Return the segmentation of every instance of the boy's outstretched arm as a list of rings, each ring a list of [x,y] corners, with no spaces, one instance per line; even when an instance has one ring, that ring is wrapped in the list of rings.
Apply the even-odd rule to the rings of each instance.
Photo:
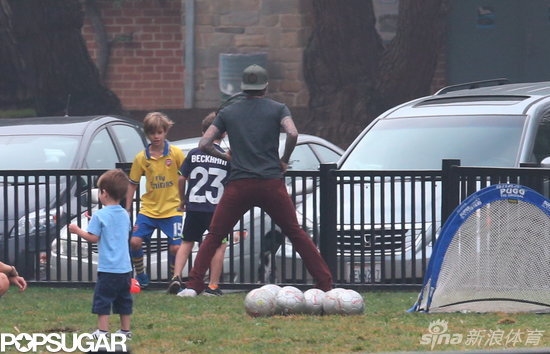
[[[69,226],[69,230],[70,232],[78,235],[78,236],[83,238],[88,241],[93,243],[97,243],[99,241],[99,237],[96,235],[90,233],[80,228],[78,225],[74,224],[70,224]]]

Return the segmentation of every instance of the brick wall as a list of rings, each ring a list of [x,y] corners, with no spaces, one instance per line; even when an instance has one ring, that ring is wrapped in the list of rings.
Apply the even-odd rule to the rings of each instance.
[[[97,0],[111,45],[111,53],[106,83],[119,97],[127,110],[166,110],[190,108],[184,106],[184,89],[194,89],[194,108],[205,109],[219,106],[221,98],[219,83],[219,57],[221,53],[237,53],[241,54],[263,52],[267,53],[267,68],[270,75],[270,96],[292,107],[303,108],[307,107],[309,96],[302,69],[302,55],[311,31],[312,0],[195,0],[195,88],[184,88],[184,37],[186,29],[183,23],[186,0],[137,0],[127,1]],[[433,92],[445,85],[445,54],[442,48],[432,86]],[[97,48],[89,18],[87,17],[82,31],[92,57],[97,58]]]
[[[267,54],[267,68],[270,78],[269,96],[294,107],[305,107],[309,99],[308,91],[303,78],[302,65],[302,53],[310,33],[311,21],[311,0],[234,0],[230,1],[208,0],[196,0],[196,47],[195,100],[197,107],[214,107],[219,105],[220,98],[218,65],[220,53],[243,54],[262,52]]]
[[[194,108],[209,108],[218,106],[221,98],[219,87],[219,54],[224,53],[245,53],[267,52],[267,66],[270,76],[270,96],[291,106],[306,107],[309,97],[302,73],[302,52],[310,32],[310,0],[195,0],[195,83],[194,92]],[[184,38],[186,27],[181,25],[185,7],[185,0],[140,0],[116,2],[112,0],[98,0],[107,33],[112,45],[109,67],[106,83],[120,98],[125,108],[131,110],[174,109],[189,108],[184,106]],[[82,31],[93,60],[97,58],[97,47],[89,18],[87,17]]]
[[[121,100],[124,107],[129,110],[141,110],[183,108],[183,79],[183,49],[181,19],[181,0],[140,0],[116,2],[112,0],[97,0],[110,44],[111,50],[106,85],[114,91]],[[82,31],[92,57],[95,61],[97,55],[97,46],[89,18],[86,18]]]

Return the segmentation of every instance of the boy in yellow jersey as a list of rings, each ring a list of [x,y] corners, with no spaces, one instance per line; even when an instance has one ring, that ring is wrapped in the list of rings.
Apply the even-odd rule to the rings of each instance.
[[[144,269],[142,243],[143,241],[150,242],[151,235],[158,228],[169,237],[169,253],[168,257],[170,270],[169,279],[173,273],[175,257],[181,243],[182,211],[178,209],[180,205],[180,200],[184,198],[179,171],[185,157],[182,151],[178,148],[169,144],[165,138],[173,123],[164,113],[152,112],[147,114],[144,120],[144,131],[150,142],[146,149],[137,154],[133,162],[129,176],[130,181],[126,201],[127,211],[131,211],[133,197],[142,176],[146,176],[146,192],[141,198],[141,206],[135,222],[130,243],[132,260],[137,279],[143,289],[149,284],[149,278]]]

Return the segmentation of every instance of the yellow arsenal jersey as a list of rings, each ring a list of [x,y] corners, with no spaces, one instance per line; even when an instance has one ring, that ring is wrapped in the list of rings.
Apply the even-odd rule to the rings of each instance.
[[[133,162],[129,176],[131,182],[138,185],[142,176],[146,176],[146,193],[142,195],[140,213],[153,218],[165,218],[180,215],[183,213],[177,210],[180,205],[179,191],[178,186],[179,169],[183,163],[185,157],[183,153],[180,149],[165,142],[165,148],[162,156],[158,158],[152,157],[149,152],[149,146],[144,150],[137,154]]]

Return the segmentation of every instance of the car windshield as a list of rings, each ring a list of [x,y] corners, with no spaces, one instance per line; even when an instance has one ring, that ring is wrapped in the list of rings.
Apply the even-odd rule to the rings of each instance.
[[[442,159],[460,159],[463,166],[488,166],[513,167],[517,157],[525,116],[493,116],[449,116],[401,118],[380,120],[365,134],[347,157],[340,168],[347,170],[413,170],[422,169],[437,170],[441,169]]]
[[[79,137],[75,136],[49,135],[25,135],[17,136],[0,136],[0,165],[2,170],[26,170],[30,169],[34,170],[45,169],[67,169],[71,168],[76,152],[78,151]]]

